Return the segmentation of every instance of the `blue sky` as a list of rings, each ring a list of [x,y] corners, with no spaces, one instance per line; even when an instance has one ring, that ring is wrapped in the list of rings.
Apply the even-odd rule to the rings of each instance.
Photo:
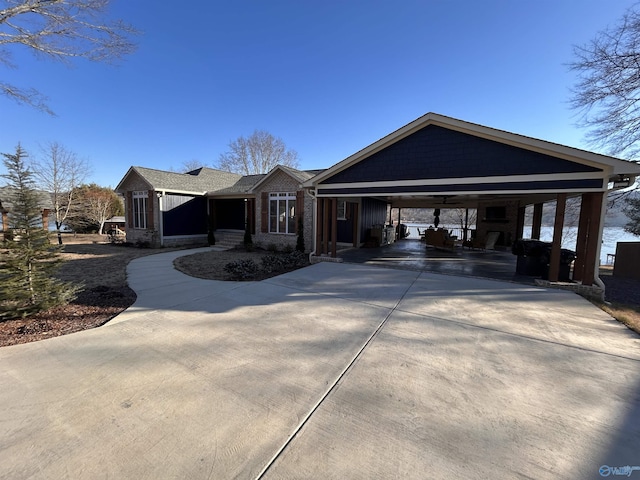
[[[0,77],[22,87],[35,87],[48,96],[55,118],[0,96],[0,152],[11,153],[19,141],[32,157],[40,155],[40,146],[56,140],[90,162],[93,170],[90,180],[114,188],[132,164],[161,169],[180,169],[184,162],[195,160],[213,165],[234,139],[258,129],[267,130],[298,152],[302,169],[326,168],[426,113],[433,112],[582,149],[587,147],[568,102],[575,76],[566,65],[573,59],[572,46],[587,43],[597,32],[616,22],[634,1],[584,0],[432,0],[376,1],[239,0],[232,2],[139,2],[112,0],[111,14],[141,29],[137,51],[115,66],[78,61],[71,67],[34,57],[29,51],[12,50],[16,70],[0,69]]]

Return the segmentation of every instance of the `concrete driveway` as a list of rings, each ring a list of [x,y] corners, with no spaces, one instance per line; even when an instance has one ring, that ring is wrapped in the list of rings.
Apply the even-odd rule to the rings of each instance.
[[[130,285],[139,293],[137,303],[105,327],[40,342],[0,349],[0,479],[190,479],[319,478],[347,479],[396,478],[589,479],[629,466],[631,478],[640,476],[640,427],[640,338],[575,294],[517,284],[349,264],[323,263],[257,283],[229,283],[192,279],[173,270],[171,261],[185,251],[144,257],[129,264]]]

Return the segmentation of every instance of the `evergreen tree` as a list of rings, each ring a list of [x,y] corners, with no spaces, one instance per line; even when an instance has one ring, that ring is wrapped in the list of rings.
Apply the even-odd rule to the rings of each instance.
[[[0,319],[13,318],[24,316],[55,306],[65,304],[74,299],[79,288],[52,277],[62,261],[59,247],[50,244],[48,232],[42,225],[41,207],[37,196],[33,174],[25,164],[26,153],[19,144],[14,154],[2,154],[7,173],[2,175],[7,181],[11,209],[8,214],[8,226],[12,233],[12,240],[5,241],[0,264]]]

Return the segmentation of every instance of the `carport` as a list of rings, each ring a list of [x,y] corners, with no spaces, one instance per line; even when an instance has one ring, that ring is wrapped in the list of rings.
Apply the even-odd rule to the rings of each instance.
[[[534,205],[532,238],[539,238],[543,203],[555,200],[557,204],[549,268],[549,281],[558,281],[561,261],[561,242],[567,197],[581,197],[576,255],[572,279],[588,286],[598,282],[599,253],[606,205],[604,199],[608,191],[632,185],[640,171],[640,166],[635,163],[479,125],[432,113],[428,113],[342,161],[302,185],[315,197],[315,232],[314,255],[337,257],[338,245],[346,243],[361,247],[372,227],[385,224],[387,208],[474,208],[478,210],[477,236],[498,232],[500,246],[509,247],[516,240],[522,238],[526,206]]]

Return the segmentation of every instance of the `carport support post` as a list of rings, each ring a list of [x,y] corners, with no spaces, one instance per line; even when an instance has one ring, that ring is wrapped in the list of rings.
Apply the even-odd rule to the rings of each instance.
[[[468,239],[468,232],[469,214],[469,210],[467,207],[465,210],[465,216],[463,232],[463,242],[466,242]]]
[[[557,195],[557,201],[554,228],[553,241],[551,251],[549,269],[548,280],[552,282],[557,282],[559,278],[561,255],[561,248],[563,228],[565,214],[567,194],[562,193]]]
[[[543,203],[534,204],[532,227],[531,238],[539,240],[540,238],[542,221],[543,209]]]
[[[331,201],[331,255],[334,259],[337,255],[337,198],[332,198]]]
[[[323,205],[324,199],[316,198],[316,203],[315,234],[315,243],[316,255],[320,255],[322,252],[322,233],[323,211]]]
[[[584,270],[586,262],[586,254],[588,238],[588,229],[591,218],[592,200],[592,196],[589,194],[582,194],[581,201],[579,221],[576,244],[576,258],[574,262],[573,275],[573,281],[582,281],[584,277]]]
[[[322,236],[323,234],[322,249],[322,254],[327,254],[328,252],[329,218],[330,208],[330,199],[326,198],[322,200],[324,201],[323,210],[323,231]]]
[[[526,211],[526,207],[519,207],[517,213],[516,233],[516,237],[519,239],[523,238],[524,230],[524,224]]]
[[[359,208],[359,204],[355,203],[352,203],[350,208],[352,209],[352,221],[353,225],[352,230],[353,243],[353,247],[358,247],[358,230],[359,220],[358,216]]]
[[[601,224],[604,214],[604,192],[590,193],[591,198],[590,217],[585,257],[584,271],[582,281],[582,285],[592,285],[595,281],[596,271],[596,267],[599,263],[599,254],[601,242]]]

